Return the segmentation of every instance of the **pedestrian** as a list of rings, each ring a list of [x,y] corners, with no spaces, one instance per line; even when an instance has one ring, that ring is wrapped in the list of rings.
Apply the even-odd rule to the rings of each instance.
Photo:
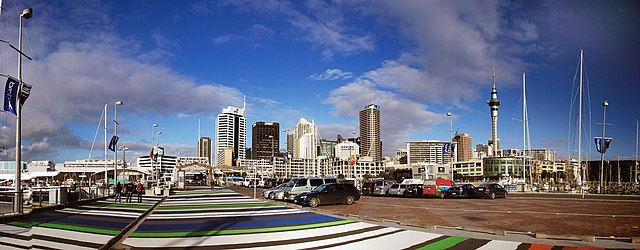
[[[116,204],[119,200],[121,203],[121,198],[122,188],[123,188],[121,184],[122,183],[117,183],[115,190],[115,202]]]
[[[127,196],[126,201],[129,203],[131,203],[133,190],[134,188],[132,183],[130,182],[126,184],[126,192]]]
[[[141,181],[140,180],[137,184],[137,188],[136,189],[138,197],[138,203],[141,203],[142,201],[142,195],[144,191],[144,186],[143,186]]]

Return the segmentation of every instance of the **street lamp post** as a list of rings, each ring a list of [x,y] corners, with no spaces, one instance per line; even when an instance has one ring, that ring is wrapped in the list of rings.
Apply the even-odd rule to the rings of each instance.
[[[154,144],[155,138],[155,133],[154,129],[159,126],[157,125],[159,124],[155,123],[152,126],[152,140],[151,144],[152,146],[150,158],[151,166],[152,174],[153,172],[152,179],[154,179],[157,183],[156,174],[157,176],[157,171],[154,167],[153,155],[155,152]]]
[[[162,165],[162,161],[159,166],[155,167],[157,168],[156,174],[157,172],[156,181],[156,191],[160,192],[160,173]],[[155,150],[159,150],[159,147],[158,149],[160,135],[162,134],[162,131],[158,131],[157,134]]]
[[[603,116],[602,131],[602,135],[600,149],[601,157],[600,174],[600,178],[599,187],[601,194],[603,190],[604,170],[604,154],[606,146],[605,139],[605,135],[606,115],[606,109],[609,103],[605,100],[602,105],[603,105]]]
[[[454,179],[453,160],[453,150],[452,125],[452,113],[448,111],[446,115],[450,118],[450,134],[449,138],[450,138],[449,153],[450,163],[451,178],[452,182]]]
[[[15,186],[16,195],[15,196],[14,208],[14,212],[19,213],[23,213],[23,199],[21,177],[22,166],[21,161],[21,111],[22,107],[21,102],[21,93],[23,84],[22,77],[22,56],[24,55],[22,52],[22,28],[23,26],[22,19],[30,19],[32,16],[32,8],[28,8],[23,10],[22,14],[20,15],[19,30],[19,42],[18,53],[21,55],[18,55],[18,81],[19,79],[18,90],[16,96],[16,109],[15,107],[16,115],[16,155]]]
[[[351,157],[354,157],[353,158],[353,163],[351,164],[353,169],[353,178],[356,179],[356,158],[355,154],[352,155],[351,150],[354,149],[355,149],[356,139],[355,134],[356,136],[356,132],[355,130],[353,131],[352,132],[354,140],[354,146],[353,144],[350,148],[350,152],[349,161],[351,161]],[[373,146],[372,144],[371,146]]]
[[[114,185],[117,185],[117,156],[118,152],[117,142],[118,140],[116,139],[113,146],[114,152]],[[117,128],[118,124],[117,119],[117,106],[122,105],[123,105],[123,101],[119,100],[115,102],[114,109],[114,135],[117,139]]]
[[[124,174],[124,169],[125,169],[127,165],[126,164],[126,152],[129,148],[125,146],[124,146],[119,149],[123,151],[123,172]]]

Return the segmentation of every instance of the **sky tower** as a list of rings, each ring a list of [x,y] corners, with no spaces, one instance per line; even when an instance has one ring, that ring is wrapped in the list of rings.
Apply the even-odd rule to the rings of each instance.
[[[492,127],[492,136],[490,141],[488,142],[491,147],[493,156],[497,156],[497,153],[499,149],[499,141],[497,131],[498,109],[501,103],[499,99],[498,99],[495,80],[495,67],[496,66],[492,65],[492,84],[491,99],[487,103],[491,109]]]

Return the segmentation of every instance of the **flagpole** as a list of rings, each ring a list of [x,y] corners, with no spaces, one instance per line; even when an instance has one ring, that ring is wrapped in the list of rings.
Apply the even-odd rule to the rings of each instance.
[[[604,192],[603,191],[603,185],[604,171],[603,166],[604,168],[604,153],[606,149],[605,135],[606,115],[606,107],[608,106],[608,102],[605,100],[602,105],[603,105],[603,118],[602,131],[602,135],[600,149],[601,156],[600,175],[600,183],[599,181],[600,193]]]
[[[21,110],[22,106],[21,101],[21,97],[23,84],[22,77],[22,56],[24,55],[22,52],[22,30],[23,24],[22,19],[28,19],[32,17],[32,8],[28,8],[23,10],[22,14],[20,15],[19,30],[19,46],[18,51],[21,55],[18,55],[18,90],[16,96],[16,159],[15,180],[14,182],[16,194],[14,204],[14,212],[19,213],[23,213],[23,199],[21,177],[22,166],[21,161]]]

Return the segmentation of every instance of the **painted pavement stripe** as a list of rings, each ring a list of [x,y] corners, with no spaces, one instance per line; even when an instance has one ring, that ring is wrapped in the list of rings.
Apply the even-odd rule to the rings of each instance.
[[[97,249],[95,248],[82,247],[80,246],[72,245],[56,242],[37,240],[39,239],[34,239],[32,242],[34,250],[35,249],[80,249],[78,250],[85,249]]]
[[[337,232],[346,232],[362,230],[363,229],[376,227],[376,225],[358,222],[353,223],[331,226],[290,231],[270,232],[263,233],[227,235],[206,236],[198,237],[166,238],[139,238],[129,237],[124,242],[125,245],[136,247],[145,247],[154,248],[168,246],[170,245],[176,247],[209,246],[240,244],[258,243],[276,241],[286,241],[304,238],[311,235],[316,236],[324,236],[334,234]]]
[[[476,249],[479,250],[490,250],[505,249],[503,250],[512,249],[517,249],[517,247],[522,243],[518,242],[506,241],[496,240],[492,240],[483,246]]]
[[[194,209],[215,208],[229,208],[252,207],[259,207],[278,206],[280,206],[276,204],[264,203],[248,203],[246,204],[212,204],[194,205],[172,206],[160,206],[156,209],[159,210],[187,210]]]
[[[1,241],[0,242],[0,249],[31,249],[32,246],[29,241],[28,243],[27,241],[28,245],[18,244],[14,244],[13,242]]]
[[[414,250],[423,248],[423,247],[432,243],[434,243],[447,238],[449,237],[441,234],[440,236],[433,238],[428,239],[425,241],[415,245],[405,248],[405,250]]]
[[[447,249],[450,250],[459,250],[476,249],[487,244],[491,240],[478,239],[470,238],[457,244]]]
[[[553,246],[554,245],[542,244],[536,244],[532,243],[530,247],[527,249],[532,250],[551,250]]]
[[[49,242],[54,242],[62,244],[71,245],[78,247],[83,247],[96,249],[101,247],[105,244],[98,244],[75,239],[67,237],[64,238],[48,236],[49,235],[44,235],[34,234],[32,238],[32,240],[36,245],[38,241]]]
[[[404,231],[397,228],[390,228],[380,227],[380,228],[373,230],[353,232],[350,232],[346,235],[338,235],[332,238],[326,238],[321,240],[313,241],[305,241],[300,243],[294,244],[285,245],[269,247],[263,247],[259,246],[252,249],[319,249],[343,245],[344,244],[366,240],[384,236]]]
[[[293,208],[272,206],[271,207],[249,208],[230,208],[208,209],[187,210],[173,211],[154,211],[153,215],[157,216],[172,215],[177,215],[188,216],[192,214],[198,214],[205,213],[209,214],[228,213],[241,213],[264,212],[289,212],[302,211],[302,210]]]
[[[29,240],[30,238],[31,232],[32,231],[27,228],[9,225],[7,224],[0,224],[0,239],[8,238],[12,238],[22,240]]]
[[[441,240],[424,246],[418,249],[438,250],[442,250],[447,249],[459,243],[468,239],[469,238],[463,237],[455,236],[451,236],[445,238]]]
[[[334,218],[332,217],[324,216],[320,216],[317,214],[309,212],[303,212],[301,213],[275,214],[276,215],[256,215],[248,217],[249,216],[236,216],[234,215],[221,218],[220,217],[210,218],[195,217],[187,219],[163,219],[159,220],[153,219],[144,221],[144,224],[151,225],[158,225],[197,224],[207,224],[209,225],[225,223],[233,223],[242,221],[251,222],[249,223],[260,221],[278,221],[291,220],[301,218],[315,217]]]
[[[129,218],[138,218],[142,213],[138,212],[134,213],[130,212],[121,212],[101,211],[86,211],[81,213],[84,215],[103,216],[107,215],[112,216],[116,216],[122,218],[122,217]],[[76,212],[68,211],[64,211],[60,210],[62,211],[57,211],[58,213],[75,214],[79,214]]]
[[[516,250],[528,250],[531,246],[531,244],[527,243],[523,243],[519,245]]]
[[[99,234],[114,235],[118,234],[121,230],[103,229],[80,226],[60,224],[54,223],[38,223],[33,225],[33,227],[41,227],[67,230],[79,232],[95,233]],[[11,222],[10,224],[18,226],[30,227],[32,224],[23,223]]]
[[[416,231],[402,231],[397,233],[363,241],[360,241],[348,244],[342,244],[342,245],[330,248],[328,249],[402,249],[410,247],[418,243],[423,242],[425,239],[436,238],[442,235]]]
[[[242,216],[247,217],[258,215],[278,215],[291,214],[306,213],[302,209],[297,211],[260,211],[246,212],[222,213],[218,212],[208,213],[195,213],[186,215],[176,214],[170,214],[156,215],[150,216],[146,219],[158,220],[181,219],[188,219],[193,218],[197,219],[212,218],[228,217],[233,216],[238,217]]]
[[[350,220],[339,220],[337,221],[332,221],[320,223],[309,224],[288,226],[276,227],[258,228],[236,229],[207,230],[200,231],[184,232],[139,232],[137,231],[131,234],[131,237],[178,237],[201,236],[226,235],[239,234],[244,234],[257,233],[268,232],[289,231],[303,229],[308,228],[323,227],[344,224],[351,223],[355,223]]]
[[[110,235],[97,234],[81,232],[64,230],[39,227],[33,228],[33,233],[39,235],[44,235],[52,237],[64,238],[75,239],[81,239],[86,242],[94,243],[99,244],[103,244],[110,240],[113,237]]]
[[[561,249],[563,250],[605,250],[605,248],[597,248],[581,247],[566,246]]]

